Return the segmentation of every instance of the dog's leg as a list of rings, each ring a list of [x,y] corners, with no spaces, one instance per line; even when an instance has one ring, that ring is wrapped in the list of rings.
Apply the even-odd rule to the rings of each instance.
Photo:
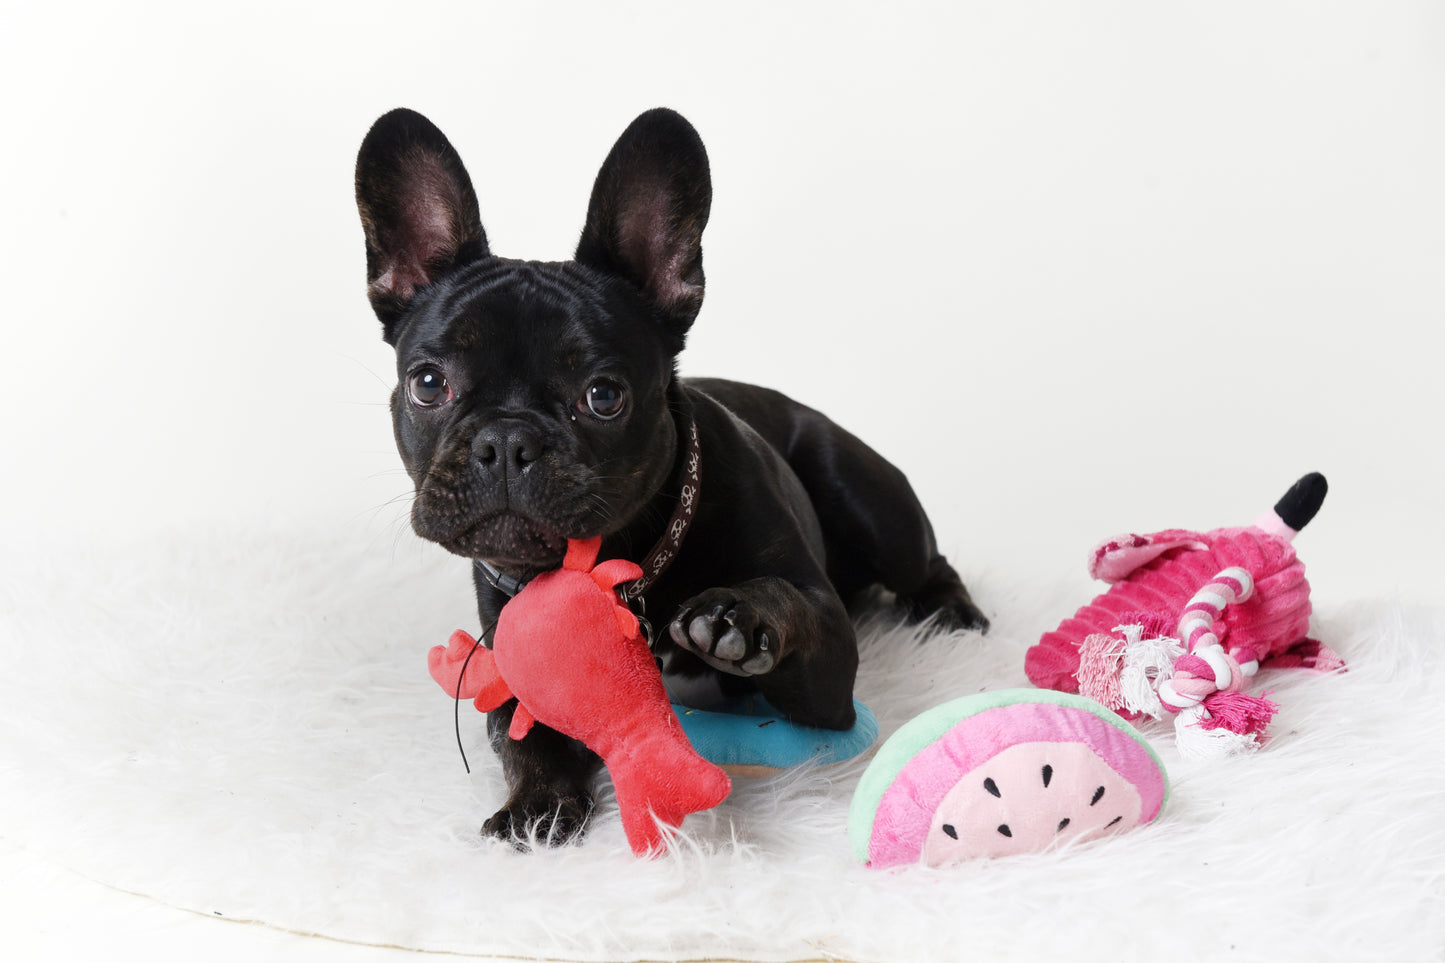
[[[593,806],[590,785],[601,764],[599,758],[579,742],[538,723],[519,741],[507,734],[517,704],[514,699],[488,715],[488,730],[493,747],[501,762],[509,790],[508,803],[483,824],[482,834],[512,841],[520,846],[532,837],[546,844],[561,844],[582,835]]]
[[[668,629],[674,642],[709,665],[728,674],[749,677],[772,705],[798,724],[837,729],[850,729],[855,719],[851,693],[858,662],[855,632],[842,603],[830,588],[800,587],[778,577],[761,577],[733,586],[706,590],[684,604]]]
[[[487,715],[490,744],[501,763],[509,791],[508,802],[482,825],[483,834],[522,844],[531,837],[548,844],[562,844],[583,834],[593,804],[590,785],[601,765],[601,760],[581,743],[537,722],[522,740],[513,740],[508,733],[517,702],[513,699]],[[473,574],[484,641],[490,648],[500,612],[509,599],[487,581],[480,567],[474,567]]]
[[[972,629],[987,632],[989,621],[975,603],[957,573],[946,559],[934,549],[921,585],[911,590],[904,590],[884,584],[895,591],[899,603],[912,621],[922,621],[930,617],[936,617],[936,624],[945,629]]]
[[[934,615],[940,627],[986,630],[989,622],[973,601],[957,573],[939,551],[931,523],[905,475],[865,443],[818,412],[774,391],[718,379],[695,379],[690,382],[740,416],[782,456],[801,482],[818,516],[827,556],[827,575],[841,598],[850,604],[878,584],[895,594],[903,611],[917,621]]]
[[[874,584],[893,592],[901,609],[914,621],[933,617],[941,628],[987,630],[990,623],[972,599],[957,572],[939,551],[930,521],[903,473],[854,437],[830,424],[815,424],[808,436],[814,445],[800,444],[791,452],[790,463],[812,497],[824,535],[830,578],[842,597],[850,602]]]

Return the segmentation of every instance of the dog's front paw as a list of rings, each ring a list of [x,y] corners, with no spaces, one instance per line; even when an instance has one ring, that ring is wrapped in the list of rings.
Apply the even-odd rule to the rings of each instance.
[[[757,612],[748,602],[725,590],[715,589],[703,593],[684,605],[669,627],[671,638],[680,646],[696,655],[712,667],[732,675],[747,676],[765,674],[773,669],[781,655],[781,639],[773,627],[763,625]]]
[[[520,850],[525,850],[536,844],[561,845],[579,838],[583,835],[593,807],[593,799],[588,795],[560,797],[549,794],[525,799],[514,798],[485,822],[481,831],[482,835],[507,841]]]

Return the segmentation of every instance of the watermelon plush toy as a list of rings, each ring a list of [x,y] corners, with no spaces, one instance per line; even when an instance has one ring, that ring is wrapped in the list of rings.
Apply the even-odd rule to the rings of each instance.
[[[848,831],[856,857],[877,869],[918,862],[937,867],[973,857],[992,857],[1045,849],[1058,843],[1126,830],[1153,820],[1161,812],[1168,793],[1168,779],[1156,753],[1132,726],[1097,702],[1080,696],[1044,690],[1014,689],[966,697],[941,705],[911,720],[886,742],[863,775],[852,802]]]

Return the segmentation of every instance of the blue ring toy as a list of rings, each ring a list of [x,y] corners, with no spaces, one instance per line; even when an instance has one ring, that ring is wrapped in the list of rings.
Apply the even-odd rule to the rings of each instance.
[[[753,695],[730,702],[723,711],[700,710],[674,704],[674,709],[690,742],[700,755],[735,775],[760,775],[810,762],[829,764],[845,761],[865,752],[877,739],[878,725],[872,711],[854,699],[857,720],[852,728],[842,731],[802,726],[790,722],[760,695]]]

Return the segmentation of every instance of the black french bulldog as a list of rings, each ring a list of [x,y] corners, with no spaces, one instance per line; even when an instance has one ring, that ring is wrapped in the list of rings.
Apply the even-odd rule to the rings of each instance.
[[[519,582],[561,564],[567,538],[603,537],[600,559],[625,557],[661,570],[645,591],[645,615],[660,624],[653,642],[672,692],[709,677],[725,695],[755,690],[797,723],[845,730],[854,723],[852,692],[859,655],[846,604],[882,586],[912,618],[934,617],[941,627],[987,628],[986,620],[937,546],[929,521],[901,471],[825,417],[774,391],[724,380],[679,380],[674,364],[703,300],[701,241],[712,198],[704,144],[684,117],[663,108],[643,113],[622,134],[597,175],[575,260],[558,263],[512,260],[491,254],[468,173],[446,137],[422,115],[400,108],[380,117],[364,140],[356,164],[356,194],[366,241],[369,298],[397,355],[399,384],[391,400],[397,446],[416,489],[411,521],[417,533],[472,561],[484,639]],[[490,714],[487,725],[511,792],[505,806],[484,824],[483,833],[514,840],[533,833],[558,843],[579,834],[592,807],[590,786],[600,760],[580,744],[539,724],[520,742],[506,737],[515,701]]]

